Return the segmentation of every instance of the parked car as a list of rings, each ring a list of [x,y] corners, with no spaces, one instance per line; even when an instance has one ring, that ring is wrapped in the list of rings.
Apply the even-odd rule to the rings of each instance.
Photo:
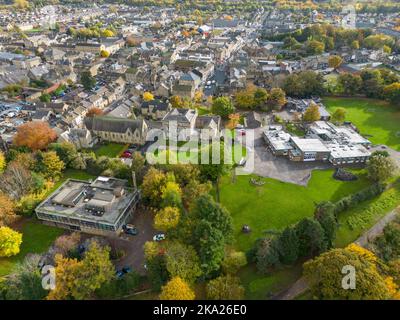
[[[120,270],[117,270],[116,272],[116,276],[117,278],[121,278],[126,274],[131,272],[132,271],[130,267],[126,266],[124,267]]]
[[[246,160],[243,156],[238,163],[239,166],[244,166],[246,164]]]
[[[127,150],[123,152],[121,156],[123,158],[130,158],[132,157],[132,153]]]
[[[160,233],[155,235],[154,234],[153,241],[157,241],[158,242],[164,240],[165,240],[165,235],[164,233]]]
[[[130,224],[126,224],[128,225],[123,225],[123,227],[122,228],[125,233],[131,235],[137,235],[139,233],[137,228],[134,226]]]

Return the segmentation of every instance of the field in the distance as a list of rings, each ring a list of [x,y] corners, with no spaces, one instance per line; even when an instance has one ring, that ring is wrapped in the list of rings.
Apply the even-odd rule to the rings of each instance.
[[[385,101],[362,98],[345,98],[329,97],[323,99],[323,102],[331,113],[337,108],[341,107],[345,108],[347,112],[346,116],[346,120],[354,123],[360,131],[360,133],[370,140],[373,144],[384,144],[396,150],[400,151],[400,107],[397,107]]]

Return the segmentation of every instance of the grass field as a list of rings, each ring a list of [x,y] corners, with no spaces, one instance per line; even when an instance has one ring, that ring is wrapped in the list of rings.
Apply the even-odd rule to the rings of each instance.
[[[166,142],[159,142],[160,146],[166,146],[164,147],[156,150],[148,155],[153,163],[163,163],[173,161],[177,161],[177,163],[188,163],[197,164],[202,163],[202,158],[203,153],[198,152],[201,150],[208,150],[206,146],[199,145],[192,141],[190,142],[179,142],[174,146],[170,147]],[[232,155],[232,163],[237,163],[244,157],[246,157],[247,151],[245,147],[237,143],[234,143],[231,149]],[[209,159],[208,153],[204,153],[205,159]],[[220,154],[221,159],[223,159],[223,151]],[[216,153],[218,149],[214,149]],[[221,142],[221,146],[224,144]]]
[[[358,171],[359,179],[351,182],[346,182],[338,181],[332,178],[333,170],[321,170],[312,172],[312,177],[307,187],[297,185],[267,178],[262,179],[266,182],[263,186],[255,186],[250,183],[251,176],[237,176],[236,182],[232,182],[232,178],[228,176],[222,178],[220,192],[220,201],[230,212],[233,218],[235,237],[236,241],[235,245],[237,249],[246,251],[250,249],[256,239],[262,237],[265,231],[280,230],[291,224],[295,223],[305,217],[312,216],[315,203],[320,201],[327,200],[336,201],[345,196],[364,188],[369,185],[364,171]],[[250,234],[242,234],[241,229],[244,224],[249,225],[252,230]]]
[[[257,300],[264,300],[269,298],[292,284],[301,276],[302,270],[301,263],[298,263],[297,265],[280,269],[269,275],[261,275],[257,270],[255,264],[250,264],[240,270],[238,275],[239,275],[242,284],[245,288],[245,295],[246,299]]]
[[[29,253],[42,253],[46,251],[57,237],[64,233],[63,229],[47,226],[42,224],[38,221],[34,220],[27,220],[22,223],[20,230],[23,235],[23,241],[21,245],[21,249],[20,253],[15,256],[7,258],[0,258],[0,277],[11,273],[16,264],[23,261],[24,257]]]
[[[341,107],[345,108],[347,112],[346,116],[346,120],[354,123],[359,128],[360,132],[374,144],[384,144],[396,150],[400,151],[400,108],[392,105],[385,101],[361,98],[342,98],[330,97],[328,98],[324,98],[323,101],[329,111],[333,112],[336,108]]]
[[[108,143],[97,147],[96,146],[94,151],[97,157],[103,156],[107,156],[113,158],[118,157],[127,147],[127,145],[121,144],[112,143]]]

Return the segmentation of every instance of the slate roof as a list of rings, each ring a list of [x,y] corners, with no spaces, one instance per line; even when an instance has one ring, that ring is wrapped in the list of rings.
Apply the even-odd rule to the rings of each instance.
[[[163,121],[169,121],[186,122],[190,122],[196,115],[196,110],[191,109],[179,108],[174,108],[168,114],[167,113],[163,119]]]
[[[219,116],[208,116],[204,115],[206,116],[198,116],[196,120],[196,128],[200,129],[209,128],[212,121],[213,121],[217,124],[218,128],[220,127],[221,117]]]
[[[156,110],[164,111],[168,110],[169,106],[169,103],[167,102],[162,101],[158,99],[154,99],[156,100],[149,101],[145,101],[141,104],[141,108],[149,108],[149,106],[154,106],[153,112],[154,111],[158,111]]]
[[[113,117],[101,116],[101,117],[98,116],[94,117],[86,117],[84,121],[85,125],[88,130],[99,131],[111,132],[120,133],[125,133],[129,128],[133,133],[137,129],[140,131],[142,131],[144,120],[137,120],[117,118]]]

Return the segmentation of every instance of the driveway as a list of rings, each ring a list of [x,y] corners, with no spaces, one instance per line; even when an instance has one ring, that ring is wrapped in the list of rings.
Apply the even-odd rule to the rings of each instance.
[[[125,251],[125,255],[119,260],[115,262],[116,268],[119,269],[125,266],[129,266],[134,270],[142,274],[145,274],[144,263],[144,253],[143,246],[146,241],[151,241],[156,232],[153,227],[153,220],[154,214],[141,207],[138,207],[132,219],[129,223],[135,225],[139,232],[136,236],[125,235],[125,234],[118,238],[117,237],[107,238],[112,246],[115,248],[121,249]]]
[[[262,137],[263,128],[258,128],[254,130],[254,147],[247,148],[247,161],[245,166],[242,170],[244,174],[256,174],[263,177],[268,177],[282,181],[306,186],[310,178],[312,170],[332,168],[333,167],[329,163],[317,162],[294,162],[285,157],[276,157],[268,150],[265,142]]]

